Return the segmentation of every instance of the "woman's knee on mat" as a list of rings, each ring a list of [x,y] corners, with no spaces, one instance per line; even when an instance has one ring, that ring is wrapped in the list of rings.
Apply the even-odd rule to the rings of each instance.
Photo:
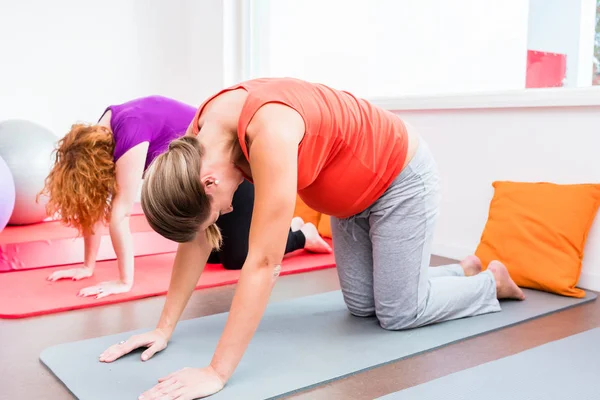
[[[347,307],[349,311],[353,316],[362,318],[374,316],[375,312],[374,308],[362,307],[355,307],[347,305]]]
[[[403,318],[394,316],[394,317],[378,318],[380,325],[383,329],[395,331],[400,330],[408,329],[416,327],[415,323],[417,318]]]
[[[344,296],[344,300],[349,311],[353,316],[360,317],[369,317],[375,315],[375,307],[374,302],[367,299],[361,299],[353,298],[345,294]]]
[[[382,307],[378,307],[376,311],[376,315],[381,327],[387,330],[403,330],[417,327],[420,311],[416,304],[414,307],[404,308],[402,310],[386,309],[382,309]]]

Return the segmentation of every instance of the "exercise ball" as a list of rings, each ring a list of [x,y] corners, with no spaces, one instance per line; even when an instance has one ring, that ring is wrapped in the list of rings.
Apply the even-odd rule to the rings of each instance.
[[[0,157],[0,232],[4,229],[8,222],[12,214],[15,201],[15,188],[12,174],[8,166],[2,157]]]
[[[22,225],[35,223],[43,221],[47,216],[45,208],[48,200],[46,196],[40,196],[38,203],[35,196],[44,188],[44,182],[50,171],[52,164],[52,154],[58,138],[48,129],[38,124],[25,120],[14,119],[0,122],[0,155],[4,160],[12,174],[15,191],[15,198],[13,211],[8,222],[9,225]]]

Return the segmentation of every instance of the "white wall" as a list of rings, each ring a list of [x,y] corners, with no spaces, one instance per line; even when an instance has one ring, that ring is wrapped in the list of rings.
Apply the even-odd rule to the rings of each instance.
[[[274,0],[258,2],[256,30],[254,56],[259,68],[253,72],[254,76],[292,76],[326,83],[337,88],[349,90],[363,97],[398,96],[409,94],[429,94],[514,89],[520,89],[525,87],[528,2],[523,0],[506,0],[501,3],[477,0],[456,0],[450,1],[428,0],[382,0],[372,1],[350,0]]]
[[[0,119],[23,118],[43,124],[60,136],[76,121],[96,121],[105,107],[112,104],[151,94],[160,94],[197,104],[214,91],[221,88],[223,80],[223,25],[222,4],[220,0],[180,0],[173,2],[157,0],[114,0],[92,1],[68,0],[11,0],[2,2],[0,18]]]
[[[183,22],[187,24],[187,37],[192,38],[187,49],[189,56],[188,60],[181,60],[189,66],[188,82],[183,99],[189,103],[198,105],[215,92],[223,88],[225,69],[224,63],[229,60],[225,57],[224,31],[231,28],[223,22],[227,17],[224,13],[224,5],[223,0],[185,0],[189,3],[187,19]],[[165,1],[168,5],[174,1]]]
[[[596,183],[600,181],[600,169],[597,162],[600,145],[598,130],[600,123],[600,106],[585,107],[477,109],[447,110],[397,111],[397,113],[417,127],[428,142],[437,160],[442,178],[442,208],[435,236],[435,254],[455,258],[461,258],[474,252],[478,244],[487,219],[490,201],[493,195],[492,182],[496,180],[545,181],[560,183]],[[587,242],[580,286],[594,290],[600,290],[600,224],[597,217]]]
[[[595,20],[595,0],[529,0],[530,5],[528,27],[528,49],[554,53],[567,54],[567,70],[565,86],[575,87],[590,86],[592,77],[593,47]]]

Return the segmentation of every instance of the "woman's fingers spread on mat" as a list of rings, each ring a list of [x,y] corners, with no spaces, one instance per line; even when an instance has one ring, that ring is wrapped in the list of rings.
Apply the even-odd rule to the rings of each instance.
[[[192,400],[192,398],[190,397],[185,397],[185,389],[183,388],[179,389],[178,389],[172,393],[170,399],[177,400],[185,400],[189,399]]]
[[[158,341],[153,344],[145,351],[143,352],[141,357],[142,361],[146,361],[152,357],[155,354],[160,351],[164,350],[165,347],[166,349],[166,341]]]
[[[110,362],[114,361],[122,356],[127,353],[126,351],[119,349],[118,349],[116,345],[113,345],[102,353],[99,358],[99,361],[104,362]]]
[[[106,281],[108,282],[103,282],[97,285],[85,288],[80,291],[79,295],[84,297],[89,296],[96,296],[97,299],[99,299],[110,295],[123,293],[127,292],[132,289],[132,284],[125,283],[120,281]]]
[[[154,393],[152,394],[158,393],[162,395],[169,395],[169,399],[174,397],[175,392],[185,387],[184,386],[183,383],[174,378],[169,380],[155,386],[150,392]]]
[[[148,344],[144,339],[143,335],[136,335],[124,342],[113,345],[100,355],[100,361],[105,362],[111,362],[130,352],[135,349]]]
[[[164,398],[191,399],[206,397],[218,392],[224,387],[224,383],[212,367],[200,368],[185,368],[173,373],[162,379],[162,382],[158,384],[151,389],[141,395],[138,399],[145,400],[152,400]],[[175,395],[178,397],[169,397]]]
[[[79,296],[83,297],[92,296],[98,295],[102,290],[99,285],[88,287],[87,287],[80,290],[79,295]]]
[[[125,341],[111,346],[101,354],[99,360],[103,362],[111,362],[140,347],[150,347],[142,355],[142,360],[145,361],[157,352],[162,350],[167,347],[168,337],[158,329],[149,332],[133,336]],[[147,354],[147,358],[143,357]]]
[[[180,382],[175,379],[170,379],[159,384],[155,386],[151,389],[147,391],[140,395],[139,399],[147,400],[164,399],[170,399],[174,398],[175,392],[182,389],[185,386]]]
[[[168,385],[161,388],[161,392],[166,393],[168,399],[177,399],[182,397],[185,393],[185,388],[182,382],[175,379],[172,379],[164,383]]]
[[[47,280],[52,281],[68,278],[68,274],[66,270],[59,270],[61,271],[56,271],[47,277]]]
[[[87,267],[83,267],[79,268],[75,268],[56,271],[48,276],[47,280],[51,281],[55,281],[63,279],[68,279],[79,280],[91,277],[93,274],[93,270]]]

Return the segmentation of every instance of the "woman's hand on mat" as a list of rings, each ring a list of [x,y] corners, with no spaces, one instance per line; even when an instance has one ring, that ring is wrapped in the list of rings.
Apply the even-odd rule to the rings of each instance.
[[[211,366],[203,368],[185,368],[159,379],[159,383],[151,389],[140,395],[139,400],[172,399],[190,400],[209,396],[222,390],[225,384],[222,378],[216,372]]]
[[[128,283],[118,280],[116,281],[111,281],[103,282],[97,285],[81,289],[79,293],[80,297],[94,296],[98,299],[111,295],[129,292],[134,284]]]
[[[99,361],[104,362],[112,362],[138,348],[143,347],[148,347],[142,354],[141,359],[145,361],[151,358],[156,353],[165,349],[169,339],[169,335],[160,329],[158,328],[153,331],[133,336],[127,340],[111,346],[100,355]]]
[[[48,276],[47,280],[51,281],[55,281],[63,279],[71,279],[76,281],[87,278],[91,277],[93,275],[94,269],[93,267],[83,266],[85,267],[74,268],[70,269],[66,269],[53,272],[52,274]]]

